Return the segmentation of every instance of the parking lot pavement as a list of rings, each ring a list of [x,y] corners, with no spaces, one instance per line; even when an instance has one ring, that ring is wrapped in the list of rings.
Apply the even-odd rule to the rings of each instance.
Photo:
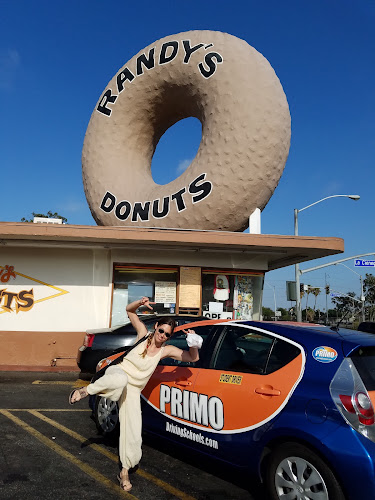
[[[123,492],[119,487],[116,477],[119,470],[117,443],[109,441],[98,435],[86,400],[73,406],[68,405],[68,396],[71,390],[86,383],[78,379],[76,373],[40,373],[0,372],[1,399],[0,404],[0,500],[86,499],[95,500],[122,498],[148,500],[178,498],[182,500],[238,499],[261,500],[266,499],[258,487],[251,494],[237,481],[233,484],[231,475],[209,465],[197,463],[197,456],[181,457],[161,446],[145,441],[143,448],[143,456],[140,466],[131,477],[133,488],[130,493]]]

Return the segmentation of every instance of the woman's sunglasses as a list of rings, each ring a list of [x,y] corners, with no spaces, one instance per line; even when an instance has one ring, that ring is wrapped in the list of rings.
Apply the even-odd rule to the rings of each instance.
[[[158,327],[158,329],[159,333],[163,334],[167,337],[165,338],[170,338],[171,336],[171,334],[166,332],[163,328]]]

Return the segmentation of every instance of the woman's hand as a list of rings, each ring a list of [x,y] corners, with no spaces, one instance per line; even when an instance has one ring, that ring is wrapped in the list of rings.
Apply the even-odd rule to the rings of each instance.
[[[139,308],[141,306],[145,306],[151,310],[153,310],[153,307],[149,304],[155,304],[155,302],[150,302],[149,298],[147,297],[142,297],[139,302],[140,302]]]
[[[194,330],[189,329],[187,330],[182,330],[186,335],[187,345],[188,343],[189,348],[191,348],[191,347],[200,349],[202,347],[203,339],[202,337],[196,334]]]
[[[138,339],[147,334],[147,329],[143,322],[138,318],[136,311],[141,306],[145,306],[151,310],[154,310],[150,304],[155,304],[154,302],[150,302],[148,297],[142,297],[142,298],[131,303],[126,306],[126,311],[129,319],[135,329],[137,333],[137,339]]]

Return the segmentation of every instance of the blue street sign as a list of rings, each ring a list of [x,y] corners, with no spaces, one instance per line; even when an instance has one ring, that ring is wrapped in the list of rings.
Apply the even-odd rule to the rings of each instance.
[[[375,267],[375,261],[373,260],[368,260],[356,259],[354,265],[354,266],[365,267]]]

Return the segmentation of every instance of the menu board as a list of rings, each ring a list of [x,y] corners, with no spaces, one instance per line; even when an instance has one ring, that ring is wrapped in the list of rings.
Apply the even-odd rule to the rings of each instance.
[[[155,281],[155,303],[165,303],[176,304],[176,282],[160,281]]]
[[[201,304],[201,267],[180,267],[180,276],[179,299],[179,307],[186,308],[200,308]]]

